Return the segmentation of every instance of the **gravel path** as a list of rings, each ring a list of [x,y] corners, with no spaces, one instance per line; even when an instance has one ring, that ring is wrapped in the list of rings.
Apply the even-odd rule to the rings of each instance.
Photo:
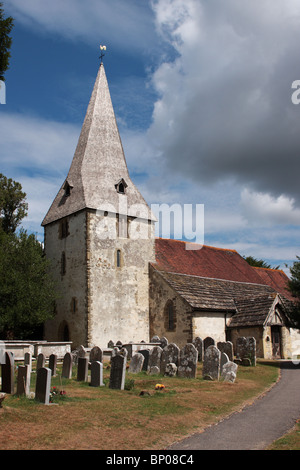
[[[281,437],[294,426],[296,421],[300,418],[300,365],[296,365],[289,361],[281,361],[281,375],[280,379],[266,394],[254,401],[254,403],[245,407],[242,411],[234,413],[220,422],[207,428],[201,433],[197,433],[176,443],[169,447],[170,450],[262,450],[275,440]]]

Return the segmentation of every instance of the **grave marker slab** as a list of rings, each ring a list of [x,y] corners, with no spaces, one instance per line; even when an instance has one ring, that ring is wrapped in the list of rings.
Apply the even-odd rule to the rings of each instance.
[[[166,368],[166,365],[170,363],[174,363],[177,367],[178,366],[180,350],[178,346],[174,343],[169,343],[163,350],[161,357],[161,372],[164,376]]]
[[[135,374],[141,372],[141,371],[143,368],[143,366],[145,358],[143,354],[139,353],[135,353],[132,357],[130,362],[128,371],[131,373]]]
[[[31,370],[29,365],[19,365],[18,367],[17,382],[17,390],[16,394],[19,395],[24,395],[28,396],[30,392],[30,384]]]
[[[91,377],[90,386],[94,387],[98,387],[105,386],[105,384],[103,382],[103,364],[99,361],[93,361],[91,364]]]
[[[112,354],[111,361],[110,377],[109,384],[109,388],[113,389],[117,389],[124,390],[125,382],[126,367],[127,355],[127,350],[123,347],[118,353],[116,350],[113,356]]]
[[[217,347],[213,345],[207,347],[204,354],[203,369],[202,374],[204,379],[206,379],[219,380],[220,370],[220,358],[221,354]]]
[[[158,368],[158,375],[160,372],[161,362],[161,358],[163,350],[160,346],[156,346],[152,348],[149,355],[148,370],[151,370],[151,368],[156,367]]]
[[[51,376],[52,372],[50,368],[40,367],[37,371],[36,385],[35,392],[35,399],[40,402],[46,405],[49,405],[50,401]]]
[[[52,376],[56,376],[57,360],[57,355],[55,354],[51,354],[49,357],[49,367],[51,370],[51,372]]]
[[[195,378],[196,374],[198,359],[198,352],[195,346],[191,343],[187,343],[180,351],[180,356],[178,370],[178,376],[188,378]]]
[[[71,353],[67,352],[64,356],[63,360],[62,373],[62,377],[65,378],[69,379],[72,378],[72,372],[73,358]]]
[[[88,379],[88,367],[89,363],[88,358],[84,357],[78,357],[77,374],[77,381],[81,381],[86,382]]]
[[[13,394],[14,392],[14,357],[12,353],[7,351],[6,351],[4,355],[4,363],[1,364],[1,372],[2,376],[1,387],[1,392],[3,392],[9,394]]]

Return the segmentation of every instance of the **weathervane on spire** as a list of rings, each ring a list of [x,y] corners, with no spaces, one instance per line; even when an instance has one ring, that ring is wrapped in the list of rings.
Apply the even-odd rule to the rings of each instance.
[[[100,45],[101,55],[100,54],[99,59],[101,59],[101,63],[103,63],[103,58],[105,55],[104,51],[106,51],[106,46],[104,45]]]

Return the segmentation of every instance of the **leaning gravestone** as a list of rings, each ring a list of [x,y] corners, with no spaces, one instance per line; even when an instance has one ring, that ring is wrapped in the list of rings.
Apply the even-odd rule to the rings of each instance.
[[[50,404],[50,398],[51,376],[51,370],[50,368],[40,367],[37,371],[36,385],[35,390],[35,399],[40,402],[46,405]]]
[[[229,358],[227,354],[225,352],[221,352],[220,365],[220,373],[222,373],[223,366],[228,362],[229,362]]]
[[[128,371],[131,373],[136,374],[142,371],[145,358],[144,355],[137,352],[132,357],[130,362]]]
[[[178,366],[179,357],[180,351],[179,347],[174,343],[169,343],[163,350],[161,357],[161,374],[165,374],[167,364],[172,363]]]
[[[20,365],[18,366],[17,385],[17,390],[16,394],[19,395],[24,395],[28,396],[30,392],[30,379],[31,373],[30,375],[31,370],[29,365]]]
[[[1,392],[3,392],[9,394],[13,394],[14,392],[14,357],[12,353],[7,351],[6,351],[4,355],[4,360],[1,365],[1,370],[2,374],[1,375],[2,379],[1,384]]]
[[[73,357],[71,353],[69,352],[67,352],[64,356],[63,360],[62,371],[62,377],[64,378],[71,379],[72,377],[72,373]]]
[[[229,341],[225,341],[227,342],[218,342],[217,345],[218,349],[222,352],[226,353],[230,361],[233,361],[234,357],[233,348],[233,343]]]
[[[248,364],[246,360],[250,361],[251,366],[256,366],[256,341],[254,337],[238,337],[236,343],[236,354],[237,358],[242,360],[242,363],[244,360],[245,365]]]
[[[125,382],[126,367],[127,355],[127,351],[124,347],[120,351],[116,351],[116,348],[111,358],[111,366],[110,373],[109,388],[114,389],[119,389],[124,390]]]
[[[202,374],[204,379],[213,380],[219,380],[220,370],[220,358],[221,354],[217,347],[213,345],[211,345],[206,349],[204,354],[203,369]]]
[[[161,357],[163,350],[160,346],[154,346],[150,352],[149,357],[148,368],[149,372],[153,367],[157,367],[158,368],[158,372],[154,372],[159,374],[160,372],[161,361]]]
[[[198,361],[201,362],[202,362],[203,358],[203,349],[204,351],[203,341],[200,337],[196,337],[193,341],[193,343],[198,352]]]
[[[237,364],[231,361],[229,361],[225,364],[224,364],[222,369],[221,376],[224,381],[225,382],[234,383],[234,382],[236,378],[238,366]]]
[[[198,358],[198,352],[195,346],[191,343],[187,343],[180,351],[180,356],[178,370],[178,376],[188,378],[195,378],[196,374]]]
[[[95,346],[91,349],[90,354],[90,361],[91,363],[95,361],[101,362],[102,363],[103,356],[103,352],[101,348],[97,346]]]
[[[88,358],[84,357],[78,357],[77,376],[77,381],[81,381],[86,382],[88,381],[88,365],[89,363]]]
[[[105,386],[105,384],[103,382],[103,365],[101,362],[97,361],[93,361],[91,364],[91,377],[90,386],[94,387],[98,387]]]

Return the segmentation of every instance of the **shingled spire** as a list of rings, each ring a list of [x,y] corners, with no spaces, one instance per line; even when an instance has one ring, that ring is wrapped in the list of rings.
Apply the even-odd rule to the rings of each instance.
[[[127,211],[126,216],[138,216],[136,209],[137,205],[143,208],[143,219],[156,220],[145,201],[131,180],[129,174],[115,116],[103,63],[101,63],[88,107],[75,153],[66,179],[60,189],[42,223],[43,226],[87,208],[92,209],[120,213]]]

